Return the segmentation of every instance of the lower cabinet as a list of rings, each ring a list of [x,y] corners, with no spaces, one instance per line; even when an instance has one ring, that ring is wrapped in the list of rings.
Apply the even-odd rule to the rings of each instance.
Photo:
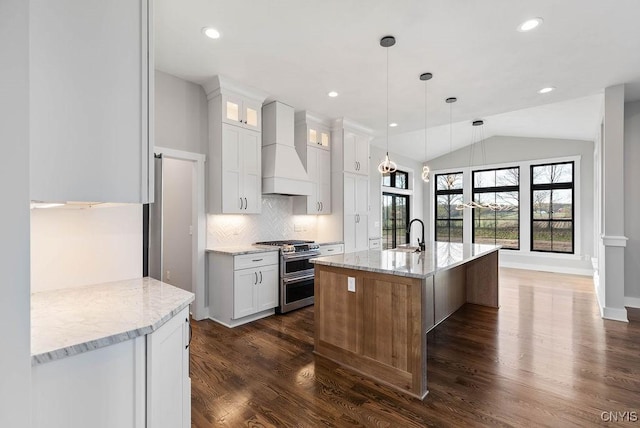
[[[190,417],[189,340],[189,312],[187,307],[151,334],[72,356],[33,366],[32,371],[32,428],[84,428],[88,426],[95,428],[136,428],[191,427]]]
[[[320,255],[322,256],[326,256],[342,254],[344,253],[344,244],[340,243],[341,244],[321,244],[319,245]]]
[[[222,253],[210,253],[208,257],[210,318],[228,327],[233,327],[274,314],[274,308],[278,306],[279,288],[279,251],[268,251],[268,252],[237,255]]]

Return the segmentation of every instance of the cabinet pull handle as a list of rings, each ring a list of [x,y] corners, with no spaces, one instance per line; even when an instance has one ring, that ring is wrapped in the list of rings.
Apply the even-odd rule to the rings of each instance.
[[[320,202],[320,210],[322,213],[323,209],[323,202]]]
[[[316,211],[319,211],[320,209],[320,207],[319,202],[316,202]]]
[[[242,198],[241,197],[239,198],[240,204],[240,208],[241,210],[243,206],[242,203]]]
[[[258,283],[258,277],[257,272],[254,272],[255,278],[254,286],[255,285]]]
[[[357,161],[354,161],[354,168],[357,172]]]
[[[261,259],[252,259],[253,262],[258,262],[263,260],[263,258],[259,258]]]
[[[247,198],[245,196],[244,201],[245,201],[245,205],[244,209],[246,210],[248,206]]]
[[[332,252],[336,249],[327,249],[327,252]]]
[[[193,335],[192,334],[192,327],[190,323],[188,318],[186,318],[185,321],[186,322],[188,323],[189,329],[189,338],[188,343],[185,347],[185,349],[188,349],[190,346],[192,339]]]
[[[260,284],[262,284],[263,278],[262,272],[260,270]]]

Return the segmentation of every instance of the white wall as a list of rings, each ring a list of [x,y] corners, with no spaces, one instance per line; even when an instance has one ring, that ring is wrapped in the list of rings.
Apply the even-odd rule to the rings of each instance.
[[[592,269],[590,259],[594,252],[593,220],[594,216],[594,171],[593,161],[594,141],[589,141],[497,136],[485,139],[486,165],[507,164],[516,162],[562,158],[580,156],[579,184],[580,223],[578,232],[580,245],[575,256],[533,253],[522,247],[520,252],[505,250],[501,252],[501,263],[534,269],[573,273],[590,274]],[[470,146],[431,160],[427,163],[432,171],[443,171],[469,167]],[[433,197],[430,186],[425,186],[425,216],[428,220],[430,230],[434,228],[432,214]],[[474,169],[482,163],[477,148],[475,152]],[[529,199],[527,195],[521,195],[521,200]]]
[[[0,51],[2,55],[2,65],[0,69],[0,139],[2,146],[2,155],[0,159],[0,193],[2,200],[2,209],[0,227],[0,270],[3,276],[0,282],[3,303],[0,312],[0,324],[4,326],[2,338],[3,345],[0,354],[0,427],[24,427],[30,425],[30,386],[31,382],[30,349],[30,298],[29,275],[29,84],[29,29],[28,22],[29,2],[21,0],[1,0],[0,5]]]
[[[624,225],[625,235],[628,239],[625,251],[625,274],[624,278],[625,290],[625,306],[640,307],[640,221],[640,193],[637,186],[640,182],[640,142],[640,100],[632,103],[625,103],[624,145],[625,203],[625,220]]]
[[[31,287],[33,292],[72,287],[142,277],[142,205],[133,204],[79,209],[75,208],[63,208],[35,209],[31,211]]]
[[[163,161],[163,271],[163,281],[189,291],[193,293],[192,276],[192,235],[190,231],[192,224],[192,179],[194,171],[195,162],[166,158]]]
[[[260,241],[291,239],[301,239],[323,241],[323,237],[318,235],[317,228],[318,216],[312,215],[293,215],[293,201],[291,196],[273,195],[262,195],[262,213],[258,215],[207,215],[207,248],[222,246],[228,246],[250,244]]]
[[[201,86],[160,71],[156,70],[155,75],[155,146],[203,154],[207,154],[208,128],[208,106],[205,92]]]

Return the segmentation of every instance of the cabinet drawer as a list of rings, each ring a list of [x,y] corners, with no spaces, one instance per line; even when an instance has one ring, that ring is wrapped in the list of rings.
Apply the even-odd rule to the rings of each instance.
[[[342,244],[334,244],[332,245],[322,245],[320,246],[320,250],[321,256],[326,256],[339,254],[343,254],[344,252],[344,245]]]
[[[279,251],[270,251],[272,252],[256,253],[234,256],[234,270],[259,267],[260,266],[278,264],[279,262]]]

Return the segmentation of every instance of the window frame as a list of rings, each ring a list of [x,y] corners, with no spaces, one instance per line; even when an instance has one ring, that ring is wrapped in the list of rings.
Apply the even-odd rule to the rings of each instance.
[[[520,190],[521,180],[521,168],[519,164],[514,166],[503,166],[494,168],[478,169],[473,169],[470,171],[471,175],[471,197],[474,202],[477,193],[490,193],[513,192],[517,192],[518,196],[517,224],[518,236],[518,243],[516,248],[501,247],[501,249],[515,251],[519,251],[521,246],[520,226],[521,218],[520,212],[521,194]],[[499,186],[476,188],[476,179],[475,174],[481,172],[508,170],[517,168],[518,174],[518,184],[510,186]],[[475,244],[476,240],[475,232],[476,230],[476,215],[477,209],[472,209],[471,224],[471,242]],[[496,227],[494,223],[494,245],[498,245],[495,243]]]
[[[464,187],[464,171],[457,171],[455,172],[449,172],[434,175],[434,216],[434,241],[437,241],[438,235],[438,221],[448,221],[448,241],[438,241],[441,242],[451,242],[451,214],[449,210],[447,219],[442,219],[438,217],[438,196],[463,195]],[[457,175],[462,175],[462,180],[463,186],[459,189],[449,189],[439,190],[437,189],[438,177],[442,176]],[[462,217],[463,218],[452,220],[461,223],[461,243],[464,243],[464,213]]]
[[[382,203],[385,196],[390,196],[394,198],[406,198],[406,226],[405,228],[408,232],[408,227],[411,216],[411,195],[402,193],[388,192],[382,191]],[[397,242],[397,228],[395,223],[394,223],[392,243],[394,245],[390,248],[396,248],[398,244]],[[383,248],[385,244],[384,212],[382,212],[382,231],[381,235],[382,241]],[[383,210],[383,207],[381,203],[381,210]],[[394,209],[394,206],[391,207]]]
[[[576,162],[573,160],[559,161],[541,163],[532,163],[529,170],[530,176],[530,217],[529,221],[530,235],[530,252],[575,255],[576,245],[576,222],[575,213],[576,205],[575,194],[576,182],[575,178],[576,170]],[[551,191],[550,199],[550,203],[552,203],[553,190],[566,190],[571,188],[571,220],[556,219],[556,220],[551,219],[547,220],[534,219],[534,191],[539,190],[547,190]],[[544,222],[551,223],[554,222],[571,222],[571,252],[534,249],[534,222]],[[566,164],[572,164],[571,178],[571,182],[555,183],[534,184],[534,176],[533,171],[535,167],[540,167],[558,165],[563,165]]]
[[[386,186],[384,183],[384,173],[382,179],[382,187],[390,189],[409,190],[409,180],[410,176],[408,171],[396,169],[397,170],[387,174],[390,178],[390,185]],[[404,175],[405,179],[405,183],[406,187],[396,187],[396,179],[398,174]]]

